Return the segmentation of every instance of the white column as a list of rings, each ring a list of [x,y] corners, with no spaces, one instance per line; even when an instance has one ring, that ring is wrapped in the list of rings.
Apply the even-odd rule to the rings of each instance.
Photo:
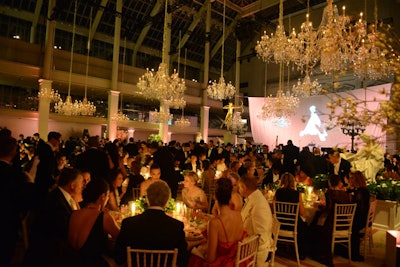
[[[134,138],[134,134],[135,130],[133,129],[128,129],[128,140],[130,138]]]
[[[169,138],[168,131],[169,130],[168,121],[164,122],[160,122],[159,125],[159,134],[161,137],[163,143],[167,143],[169,142]],[[168,104],[164,103],[160,103],[160,113],[169,113],[169,108]]]
[[[116,139],[117,133],[117,122],[114,120],[112,120],[113,115],[115,115],[118,111],[118,104],[119,96],[120,92],[118,91],[110,90],[108,93],[108,105],[107,134],[108,138],[112,141]]]
[[[39,109],[38,128],[38,132],[42,138],[45,138],[48,134],[48,125],[50,109],[50,99],[47,97],[40,97],[39,100]],[[52,86],[52,80],[40,79],[39,82],[39,90],[46,90],[50,93]]]
[[[115,17],[114,37],[113,50],[112,72],[111,79],[111,86],[110,90],[108,94],[108,106],[107,129],[107,136],[111,141],[115,139],[117,135],[117,123],[112,120],[112,116],[118,112],[118,100],[120,92],[119,92],[117,87],[118,83],[118,74],[119,60],[120,40],[121,18],[118,14],[122,13],[122,0],[117,0],[116,6],[116,10],[118,13]]]
[[[202,124],[201,131],[202,138],[207,144],[208,140],[208,134],[209,126],[208,128],[209,122],[209,113],[210,107],[208,106],[202,106],[200,110],[200,115]]]
[[[210,40],[211,18],[211,4],[210,0],[206,0],[207,7],[206,18],[206,30],[205,37],[206,41],[205,44],[204,67],[204,75],[202,96],[202,106],[200,112],[200,132],[204,141],[207,142],[208,138],[209,116],[209,106],[207,106],[207,90],[209,75],[210,48]]]

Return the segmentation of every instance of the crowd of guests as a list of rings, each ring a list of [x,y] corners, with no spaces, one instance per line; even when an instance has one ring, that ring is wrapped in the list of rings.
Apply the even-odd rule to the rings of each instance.
[[[28,248],[25,254],[23,266],[108,266],[126,262],[126,246],[150,249],[179,249],[178,266],[217,266],[228,265],[234,262],[238,242],[247,236],[260,235],[256,266],[266,266],[274,249],[272,235],[272,209],[260,188],[280,184],[274,199],[289,202],[299,202],[300,216],[304,213],[303,201],[294,186],[295,182],[312,183],[312,177],[319,173],[329,174],[329,188],[326,194],[326,203],[309,226],[299,217],[298,241],[301,258],[312,256],[331,266],[332,256],[323,243],[330,248],[329,233],[332,223],[332,208],[334,203],[357,203],[357,218],[354,222],[352,241],[352,260],[364,260],[359,254],[359,231],[364,227],[369,204],[369,196],[362,173],[350,173],[350,163],[341,158],[338,151],[332,150],[322,156],[318,148],[311,152],[307,146],[301,150],[290,141],[270,152],[267,145],[258,146],[247,143],[236,146],[215,144],[213,140],[180,144],[174,141],[164,145],[155,142],[135,141],[131,138],[128,142],[116,140],[112,142],[95,136],[76,139],[71,138],[64,142],[60,133],[50,131],[45,142],[37,133],[33,137],[14,139],[6,128],[0,131],[0,172],[5,186],[2,190],[3,203],[11,203],[6,229],[11,229],[8,237],[0,241],[1,249],[1,266],[8,266],[11,261],[21,218],[28,221],[30,231]],[[203,241],[186,241],[183,223],[166,215],[162,210],[171,198],[181,197],[188,208],[212,213],[214,217],[210,220]],[[148,201],[149,208],[142,214],[122,220],[121,228],[111,215],[112,211],[118,212],[121,206],[134,199],[133,189],[137,189]],[[313,237],[324,238],[311,243]],[[179,183],[183,184],[183,189],[179,190]],[[318,244],[315,249],[309,244]],[[322,253],[313,253],[320,248]],[[310,234],[320,231],[320,235]]]

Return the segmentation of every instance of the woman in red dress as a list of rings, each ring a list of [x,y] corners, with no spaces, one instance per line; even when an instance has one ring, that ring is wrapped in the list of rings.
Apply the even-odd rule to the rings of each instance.
[[[209,221],[207,228],[207,242],[193,249],[190,257],[188,266],[195,267],[211,267],[222,266],[226,267],[235,265],[236,255],[238,242],[244,238],[246,234],[243,227],[243,224],[240,212],[233,210],[229,207],[232,191],[232,183],[230,179],[226,178],[220,178],[217,182],[217,186],[215,195],[217,204],[219,211],[218,215]]]

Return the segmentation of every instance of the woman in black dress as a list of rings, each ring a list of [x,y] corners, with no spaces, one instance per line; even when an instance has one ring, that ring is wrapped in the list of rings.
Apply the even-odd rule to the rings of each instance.
[[[277,201],[295,203],[299,203],[299,214],[297,230],[298,234],[298,239],[297,237],[300,259],[304,261],[307,250],[307,245],[308,227],[306,223],[301,217],[305,215],[305,210],[303,202],[302,197],[299,192],[295,188],[295,181],[294,177],[291,173],[285,172],[287,173],[282,174],[280,178],[280,182],[279,187],[276,192],[274,198]]]
[[[364,257],[360,255],[360,230],[366,226],[366,222],[369,210],[370,195],[366,185],[366,180],[364,176],[360,171],[358,171],[349,174],[349,183],[350,191],[353,196],[353,203],[356,203],[357,205],[353,222],[352,230],[351,243],[352,248],[351,249],[352,254],[350,258],[354,261],[364,261]]]
[[[319,210],[316,214],[312,223],[310,231],[313,233],[311,237],[313,246],[312,251],[314,259],[328,266],[333,266],[332,256],[331,250],[333,226],[334,214],[334,208],[335,204],[350,204],[352,200],[351,196],[343,185],[341,176],[332,174],[328,178],[329,188],[325,195],[326,201],[326,206],[319,206]]]

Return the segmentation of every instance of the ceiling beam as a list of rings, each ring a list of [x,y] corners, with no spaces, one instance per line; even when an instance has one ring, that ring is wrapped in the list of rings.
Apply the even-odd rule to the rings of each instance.
[[[146,36],[152,25],[152,22],[150,22],[144,27],[140,33],[133,50],[133,58],[136,58],[137,53],[141,47],[144,40]],[[157,0],[151,12],[150,13],[150,17],[153,17],[160,12],[161,8],[163,5],[164,1],[160,0]]]
[[[278,0],[260,0],[246,6],[242,8],[241,7],[240,13],[242,18],[250,16],[255,14],[261,11],[269,8],[273,6],[278,5],[280,1]]]
[[[91,43],[93,39],[96,32],[102,16],[104,12],[104,8],[99,8],[96,14],[92,24],[91,32],[91,36],[90,40],[87,41],[90,43]],[[107,4],[109,0],[102,0],[100,4],[101,7],[106,7]]]
[[[205,3],[200,9],[193,17],[193,19],[187,30],[182,38],[182,40],[180,40],[180,46],[181,48],[184,47],[190,36],[193,31],[196,27],[200,21],[203,15],[203,13],[207,10],[207,6]],[[171,58],[171,61],[174,61],[177,57],[178,56],[176,52]]]
[[[35,11],[34,12],[34,16],[32,22],[32,27],[36,27],[37,25],[40,14],[40,11],[42,6],[43,0],[38,0],[36,3]]]
[[[237,24],[237,23],[241,16],[239,13],[228,27],[226,30],[225,35],[225,36],[224,40],[222,35],[221,37],[211,51],[210,55],[210,59],[212,59],[215,55],[222,45],[222,44],[227,38],[234,30]]]

